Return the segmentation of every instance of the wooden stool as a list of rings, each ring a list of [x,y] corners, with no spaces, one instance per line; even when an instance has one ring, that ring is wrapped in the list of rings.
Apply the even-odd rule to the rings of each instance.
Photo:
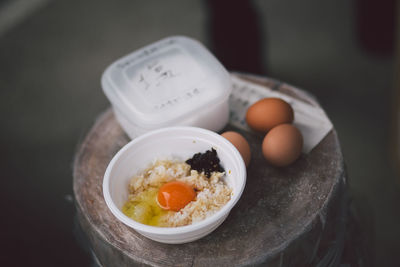
[[[108,164],[117,151],[130,140],[117,123],[111,108],[99,117],[78,151],[75,159],[73,184],[78,217],[82,228],[88,237],[94,252],[100,263],[105,266],[239,266],[254,265],[283,266],[307,266],[316,264],[325,258],[328,249],[334,249],[334,256],[340,256],[343,245],[346,214],[346,181],[342,154],[336,132],[332,130],[309,154],[304,155],[291,166],[283,168],[275,168],[267,164],[261,153],[262,138],[256,134],[239,130],[229,124],[225,130],[234,130],[242,133],[249,142],[252,150],[252,161],[248,169],[248,176],[245,190],[240,200],[223,224],[208,236],[192,243],[173,245],[158,243],[142,236],[117,220],[108,209],[104,200],[102,190],[103,175]],[[306,101],[313,105],[319,105],[316,101],[301,90],[269,79],[250,76],[242,76],[254,82],[262,84]]]

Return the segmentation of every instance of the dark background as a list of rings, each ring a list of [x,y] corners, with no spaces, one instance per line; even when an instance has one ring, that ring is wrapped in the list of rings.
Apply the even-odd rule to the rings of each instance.
[[[0,0],[0,168],[2,173],[0,181],[1,233],[0,265],[5,266],[88,266],[92,263],[89,254],[78,245],[82,243],[75,233],[72,182],[72,166],[75,151],[99,114],[110,106],[100,87],[100,77],[106,66],[116,59],[145,45],[171,35],[186,35],[199,40],[212,50],[229,70],[255,73],[281,80],[311,92],[318,98],[333,122],[339,135],[348,170],[351,192],[359,212],[361,227],[366,230],[376,266],[398,266],[400,241],[400,191],[397,155],[398,121],[396,114],[399,86],[395,84],[399,61],[395,61],[400,45],[395,41],[398,37],[396,1],[377,1],[319,0],[287,1],[278,0],[231,1],[173,0],[169,1],[41,0]]]

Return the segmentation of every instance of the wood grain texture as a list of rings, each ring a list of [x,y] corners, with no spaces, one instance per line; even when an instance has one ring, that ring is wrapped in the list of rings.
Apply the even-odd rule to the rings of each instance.
[[[117,123],[111,108],[100,116],[82,144],[75,158],[73,183],[79,220],[90,241],[92,248],[102,265],[109,266],[241,266],[255,265],[282,266],[302,266],[314,263],[323,256],[324,252],[337,237],[338,218],[343,209],[343,198],[345,190],[345,174],[343,160],[339,142],[335,130],[331,131],[310,154],[301,156],[293,165],[283,168],[275,168],[266,163],[261,152],[262,137],[256,134],[239,130],[228,124],[225,130],[235,130],[241,132],[249,142],[252,152],[252,160],[248,168],[248,178],[243,195],[224,223],[208,236],[192,243],[177,245],[162,244],[145,238],[117,220],[108,209],[104,200],[102,190],[103,175],[108,164],[117,151],[130,140]],[[242,76],[313,104],[318,105],[314,98],[303,91],[270,79],[250,76]]]

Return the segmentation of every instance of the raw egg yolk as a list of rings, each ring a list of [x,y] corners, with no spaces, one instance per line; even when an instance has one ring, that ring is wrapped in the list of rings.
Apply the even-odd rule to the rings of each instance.
[[[157,201],[161,208],[168,210],[178,211],[184,207],[195,198],[196,194],[193,188],[186,184],[182,182],[177,181],[173,181],[165,184],[160,188],[157,197]]]

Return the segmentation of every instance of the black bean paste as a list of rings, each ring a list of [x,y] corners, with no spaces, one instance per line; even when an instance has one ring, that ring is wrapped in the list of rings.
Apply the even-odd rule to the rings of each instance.
[[[190,165],[192,169],[198,171],[199,173],[204,172],[204,174],[208,177],[206,178],[210,178],[212,172],[223,172],[225,171],[221,165],[220,164],[220,160],[218,157],[216,150],[213,148],[210,150],[208,150],[204,153],[197,153],[191,158],[187,160],[186,159],[186,163]]]

